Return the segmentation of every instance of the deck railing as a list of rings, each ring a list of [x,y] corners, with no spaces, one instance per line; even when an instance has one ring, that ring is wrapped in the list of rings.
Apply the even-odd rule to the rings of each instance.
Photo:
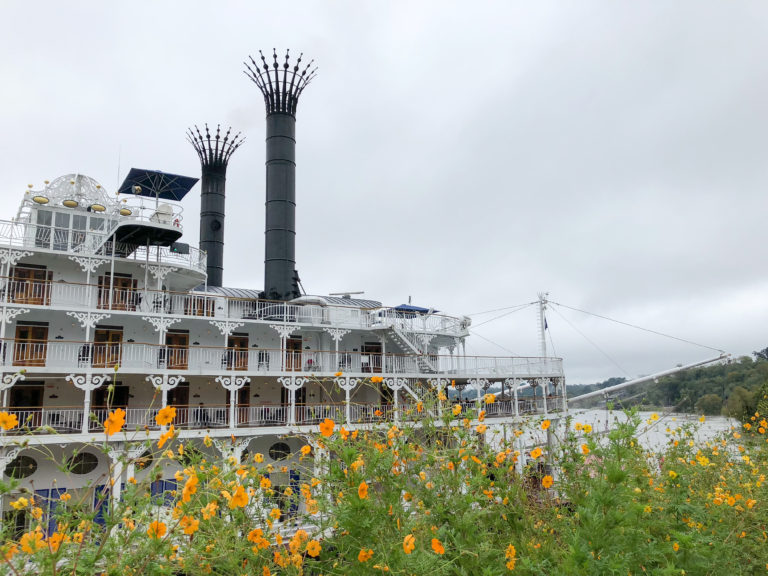
[[[110,292],[109,282],[86,284],[60,281],[0,278],[0,300],[6,298],[9,304],[49,306],[69,310],[78,309],[127,311],[142,314],[161,314],[179,316],[209,317],[213,319],[254,320],[269,323],[275,322],[371,330],[395,328],[406,334],[429,334],[461,337],[467,335],[468,321],[463,318],[444,315],[406,316],[392,308],[363,309],[355,307],[334,305],[322,306],[310,303],[296,303],[236,298],[201,292],[173,292],[137,287],[113,287]]]
[[[116,364],[123,373],[150,373],[154,370],[218,374],[234,371],[258,376],[291,373],[299,373],[327,377],[338,372],[360,376],[391,375],[414,375],[454,377],[487,377],[493,379],[558,377],[563,375],[562,360],[558,358],[469,356],[374,354],[358,352],[313,351],[285,351],[277,349],[249,349],[197,346],[167,346],[145,343],[94,343],[63,341],[41,341],[8,339],[0,344],[0,367],[6,371],[15,371],[22,368],[46,367],[48,371],[81,372],[85,369],[112,369]],[[423,358],[427,358],[434,371],[424,368]]]

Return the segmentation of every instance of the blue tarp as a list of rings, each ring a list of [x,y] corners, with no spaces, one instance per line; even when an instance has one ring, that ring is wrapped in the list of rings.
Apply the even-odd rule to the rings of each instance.
[[[424,315],[437,312],[439,311],[432,309],[428,309],[408,304],[402,304],[392,309],[398,312],[417,314]]]
[[[138,195],[152,198],[175,201],[180,201],[200,179],[157,171],[132,168],[118,190],[118,194],[125,194]],[[141,186],[140,192],[136,194],[135,186]]]

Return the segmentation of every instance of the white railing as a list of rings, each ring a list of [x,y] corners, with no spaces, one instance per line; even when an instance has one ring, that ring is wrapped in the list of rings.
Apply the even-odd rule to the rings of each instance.
[[[255,374],[300,373],[327,377],[337,372],[366,376],[403,374],[428,377],[434,375],[449,377],[486,377],[491,379],[559,377],[563,375],[562,360],[557,358],[496,357],[468,356],[459,357],[431,355],[427,357],[436,371],[426,370],[420,360],[425,357],[415,355],[371,354],[356,352],[310,351],[286,351],[271,349],[247,349],[195,346],[163,346],[146,343],[93,343],[58,341],[17,341],[8,339],[0,347],[0,365],[5,369],[45,367],[50,369],[75,372],[87,368],[112,368],[117,364],[123,372],[146,372],[156,369],[166,369],[179,372],[218,373],[233,371]]]
[[[75,230],[22,222],[0,221],[0,243],[11,247],[48,250],[71,253],[75,255],[99,255],[103,257],[111,256],[114,248],[114,257],[142,262],[148,261],[153,264],[165,264],[186,267],[202,273],[206,272],[206,253],[191,246],[186,254],[173,251],[168,247],[137,245],[118,242],[114,243],[108,240],[116,226],[114,221],[109,222],[113,229],[109,232],[89,230]],[[126,220],[120,220],[119,225],[125,224]]]

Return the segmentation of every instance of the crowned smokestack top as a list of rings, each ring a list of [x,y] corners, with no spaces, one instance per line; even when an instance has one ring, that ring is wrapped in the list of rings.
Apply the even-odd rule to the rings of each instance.
[[[273,61],[271,65],[260,51],[261,65],[249,56],[250,64],[245,61],[245,73],[259,88],[263,96],[267,114],[266,151],[266,207],[265,230],[265,268],[264,291],[266,299],[287,300],[300,296],[298,275],[295,269],[295,133],[296,111],[299,97],[307,85],[315,76],[316,68],[312,68],[313,61],[302,67],[302,53],[291,67],[288,50],[283,62],[278,62],[277,52],[273,48]]]
[[[231,128],[228,129],[225,135],[221,136],[220,125],[216,128],[215,136],[212,136],[206,123],[204,136],[197,126],[187,131],[187,139],[193,145],[200,159],[202,172],[200,227],[200,249],[207,251],[207,282],[209,286],[222,286],[223,265],[226,172],[229,160],[234,152],[245,139],[238,133],[231,137]]]

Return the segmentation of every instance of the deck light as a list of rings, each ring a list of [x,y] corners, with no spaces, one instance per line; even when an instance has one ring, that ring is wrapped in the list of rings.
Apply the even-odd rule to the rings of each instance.
[[[32,197],[32,199],[35,203],[43,205],[48,203],[49,201],[50,200],[46,197],[41,195],[37,195]]]
[[[104,205],[96,203],[95,203],[90,206],[91,211],[98,212],[103,212],[107,209]]]
[[[132,212],[129,208],[124,207],[119,210],[119,214],[122,216],[129,216],[133,213]]]
[[[69,208],[76,208],[79,204],[77,200],[71,199],[66,199],[62,201],[62,205]]]

